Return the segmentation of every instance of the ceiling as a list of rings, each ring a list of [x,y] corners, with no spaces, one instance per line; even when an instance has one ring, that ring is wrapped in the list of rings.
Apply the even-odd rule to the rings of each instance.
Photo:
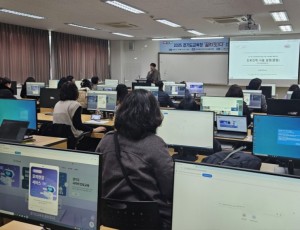
[[[36,28],[86,36],[112,40],[137,40],[161,37],[193,37],[193,35],[185,31],[185,29],[193,29],[203,33],[209,36],[239,36],[244,34],[238,31],[238,26],[236,23],[232,24],[221,24],[208,22],[205,18],[210,17],[219,17],[252,14],[254,21],[261,25],[261,31],[256,33],[256,35],[266,35],[283,34],[277,26],[284,23],[274,22],[269,12],[273,11],[284,10],[287,12],[290,20],[287,24],[292,24],[294,31],[288,33],[300,33],[300,17],[299,13],[300,5],[300,0],[283,0],[283,4],[279,5],[267,6],[263,4],[261,0],[121,0],[125,3],[147,12],[146,14],[135,14],[127,12],[97,0],[0,0],[0,8],[3,8],[43,16],[47,19],[41,20],[37,20],[13,15],[0,12],[0,22],[19,25]],[[174,28],[164,25],[153,20],[163,18],[183,26],[183,28]],[[104,24],[107,23],[117,23],[134,24],[136,27],[128,28],[115,28]],[[64,23],[73,23],[100,29],[95,31],[68,26]],[[110,32],[118,32],[133,35],[135,38],[126,38],[114,35]]]

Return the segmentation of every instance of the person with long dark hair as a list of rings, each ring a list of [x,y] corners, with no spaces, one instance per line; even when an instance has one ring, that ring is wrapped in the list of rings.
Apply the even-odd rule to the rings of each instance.
[[[10,79],[5,77],[3,79],[1,76],[0,81],[0,98],[5,99],[17,99],[14,97],[13,90],[11,88],[11,81]]]
[[[159,210],[162,222],[162,229],[170,229],[171,223],[171,215],[172,205],[171,207],[173,184],[173,162],[165,142],[161,138],[156,135],[156,129],[161,125],[163,118],[156,98],[149,92],[143,89],[138,89],[129,94],[120,105],[116,113],[115,124],[115,130],[106,134],[97,147],[96,151],[103,154],[102,189],[102,196],[107,198],[130,201],[156,201],[159,206]],[[123,173],[121,163],[128,173],[128,178],[134,186],[134,191],[127,181]],[[120,153],[120,161],[117,161],[118,152]],[[116,151],[118,146],[120,151]]]

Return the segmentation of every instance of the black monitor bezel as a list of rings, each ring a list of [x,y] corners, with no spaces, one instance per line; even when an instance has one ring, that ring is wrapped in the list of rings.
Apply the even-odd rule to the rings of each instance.
[[[0,141],[0,146],[1,144],[8,145],[19,146],[23,147],[40,149],[41,151],[45,149],[59,151],[80,153],[94,155],[99,155],[99,165],[98,178],[99,182],[98,191],[97,215],[97,224],[96,229],[100,229],[101,223],[101,210],[102,184],[102,171],[103,155],[100,153],[91,152],[74,150],[62,149],[53,148],[47,147],[37,146],[22,144],[20,144],[5,142]],[[0,216],[18,221],[19,221],[40,226],[44,229],[63,230],[71,230],[75,228],[67,228],[64,226],[57,225],[41,221],[39,221],[31,219],[26,219],[28,218],[12,215],[14,216],[0,212]]]
[[[288,116],[299,117],[300,115],[300,100],[298,99],[267,99],[267,114],[270,115],[284,116]],[[282,110],[282,105],[283,106],[287,106],[294,103],[298,103],[299,105],[298,107],[296,106],[293,107],[295,108],[299,108],[298,111],[287,111],[287,113],[281,113]],[[281,106],[274,106],[275,107],[273,108],[277,108],[281,109],[281,112],[280,110],[277,114],[278,109],[277,111],[276,109],[271,111],[270,110],[271,107],[269,106],[272,105],[273,106],[273,102],[283,102],[279,105]],[[292,114],[295,112],[297,112],[297,115]],[[275,113],[274,111],[275,111],[277,112]]]
[[[40,102],[39,104],[40,108],[54,108],[55,104],[60,100],[59,96],[60,92],[60,89],[56,88],[57,89],[53,88],[48,88],[44,87],[46,88],[41,88],[40,91],[40,98],[39,102]],[[47,104],[45,107],[44,101],[49,101],[46,99],[44,100],[42,96],[42,91],[44,91],[43,93],[47,91],[47,93],[50,92],[54,92],[58,93],[58,99],[52,107],[49,107]]]
[[[39,98],[40,97],[40,93],[39,95],[34,95],[28,94],[27,86],[28,87],[26,82],[26,96],[29,97]],[[37,83],[43,83],[43,87],[42,87],[39,89],[44,88],[46,87],[46,83],[44,82],[28,82],[30,86],[31,83],[33,85]]]

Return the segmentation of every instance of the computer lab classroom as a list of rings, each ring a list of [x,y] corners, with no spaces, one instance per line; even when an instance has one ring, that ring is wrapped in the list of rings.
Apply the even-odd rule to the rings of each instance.
[[[132,0],[38,0],[0,0],[0,230],[65,230],[69,229],[92,230],[158,230],[162,229],[211,230],[299,230],[300,206],[300,91],[299,85],[300,20],[298,13],[300,2],[287,0],[185,0],[144,1]]]

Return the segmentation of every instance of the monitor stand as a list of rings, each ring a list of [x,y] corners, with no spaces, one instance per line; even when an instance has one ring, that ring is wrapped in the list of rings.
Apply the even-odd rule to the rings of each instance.
[[[176,150],[178,153],[173,155],[172,158],[175,159],[187,161],[191,161],[193,162],[197,160],[198,159],[196,155],[198,154],[194,153],[193,152],[193,151],[188,150],[183,147],[177,147]]]

